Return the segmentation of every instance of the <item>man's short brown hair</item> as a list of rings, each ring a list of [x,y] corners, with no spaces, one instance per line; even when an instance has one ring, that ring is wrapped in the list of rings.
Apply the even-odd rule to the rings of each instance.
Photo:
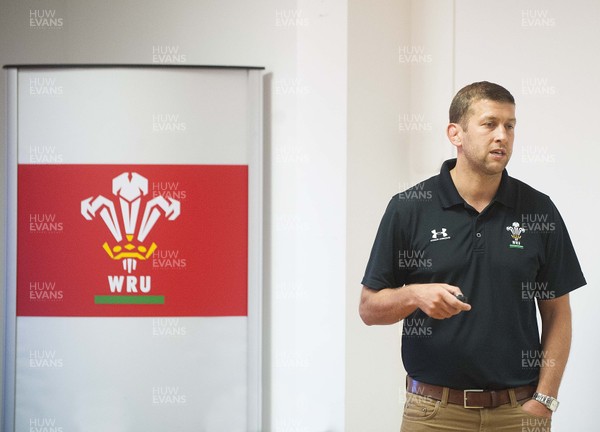
[[[508,90],[497,84],[485,81],[480,82],[476,82],[466,86],[459,90],[452,100],[449,111],[449,117],[450,123],[455,123],[459,124],[466,129],[470,109],[472,104],[477,101],[485,99],[496,102],[503,102],[515,104],[514,98]]]

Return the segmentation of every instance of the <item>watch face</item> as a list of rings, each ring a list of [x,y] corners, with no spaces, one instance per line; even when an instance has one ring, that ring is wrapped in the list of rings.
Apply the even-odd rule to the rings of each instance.
[[[558,400],[554,399],[552,399],[549,405],[549,409],[554,412],[555,411],[557,410],[559,404]]]

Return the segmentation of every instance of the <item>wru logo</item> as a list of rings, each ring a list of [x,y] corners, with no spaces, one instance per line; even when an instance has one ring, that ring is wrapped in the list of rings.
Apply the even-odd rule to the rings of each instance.
[[[170,198],[165,198],[160,195],[146,201],[139,229],[137,223],[143,199],[148,193],[148,180],[139,174],[125,172],[114,178],[112,182],[112,193],[117,197],[121,212],[121,220],[125,235],[124,239],[114,202],[101,195],[81,200],[81,213],[85,219],[92,220],[98,212],[117,244],[110,246],[107,241],[102,246],[112,260],[122,260],[123,269],[130,273],[137,268],[137,260],[144,261],[148,259],[158,247],[153,241],[150,245],[144,242],[162,214],[169,220],[173,222],[180,214],[180,201]]]
[[[505,229],[511,233],[512,240],[512,244],[509,245],[510,248],[514,248],[523,249],[523,247],[520,243],[520,240],[522,235],[526,230],[526,229],[522,227],[521,228],[519,223],[518,222],[514,222],[513,221],[512,226],[507,226]]]

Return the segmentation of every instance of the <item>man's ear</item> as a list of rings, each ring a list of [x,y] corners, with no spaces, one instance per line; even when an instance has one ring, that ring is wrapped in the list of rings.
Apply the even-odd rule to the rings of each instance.
[[[447,136],[450,141],[454,146],[459,147],[462,145],[461,139],[461,135],[462,129],[460,125],[455,123],[450,123],[447,127]]]

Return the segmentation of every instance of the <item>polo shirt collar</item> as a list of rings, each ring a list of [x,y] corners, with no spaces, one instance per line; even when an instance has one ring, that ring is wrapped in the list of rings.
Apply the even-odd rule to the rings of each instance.
[[[441,202],[443,208],[449,208],[456,205],[466,203],[458,192],[454,184],[449,171],[456,166],[456,159],[451,159],[444,162],[440,172],[439,195]],[[498,202],[508,207],[514,208],[516,204],[516,186],[513,179],[509,176],[507,170],[504,168],[501,180],[497,193],[492,202]]]

